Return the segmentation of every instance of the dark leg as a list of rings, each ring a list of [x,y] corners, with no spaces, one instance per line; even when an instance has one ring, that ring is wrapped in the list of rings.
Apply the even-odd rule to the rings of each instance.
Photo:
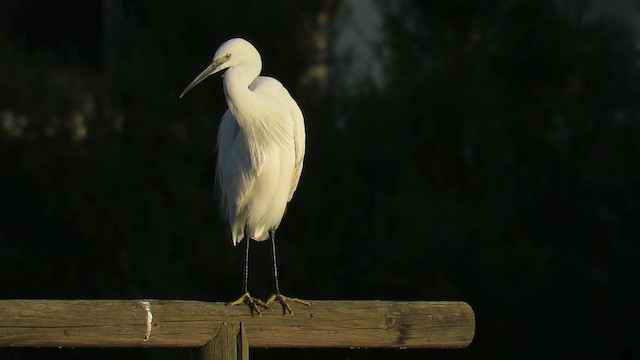
[[[276,301],[280,302],[283,308],[283,313],[286,314],[286,313],[293,314],[293,312],[287,301],[295,302],[309,306],[312,304],[307,301],[297,298],[292,298],[282,295],[280,290],[279,283],[278,271],[277,266],[276,247],[275,242],[275,229],[271,229],[269,233],[272,245],[273,268],[274,286],[274,294],[267,300],[267,306]]]
[[[276,251],[275,236],[275,230],[270,230],[269,233],[271,241],[272,247],[273,272],[274,289],[274,293],[277,295],[281,295],[279,284],[278,274],[277,263]]]
[[[245,252],[244,267],[244,271],[243,275],[244,275],[243,289],[245,293],[248,293],[248,283],[249,263],[249,255],[250,239],[247,235],[245,238],[246,245],[245,243]]]
[[[251,296],[248,291],[248,283],[249,261],[249,252],[250,240],[251,240],[249,236],[245,236],[244,241],[246,242],[245,247],[245,251],[244,278],[243,285],[244,295],[238,299],[234,301],[229,303],[228,306],[232,306],[240,304],[244,302],[249,306],[252,315],[262,315],[256,304],[266,309],[271,309],[267,304],[260,300]]]

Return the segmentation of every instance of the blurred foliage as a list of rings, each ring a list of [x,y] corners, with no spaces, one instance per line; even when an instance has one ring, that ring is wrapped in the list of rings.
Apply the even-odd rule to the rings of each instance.
[[[588,17],[585,1],[435,1],[377,2],[384,16],[384,36],[373,50],[385,67],[382,87],[367,77],[350,86],[340,53],[325,57],[315,40],[322,35],[330,41],[340,30],[340,23],[324,33],[322,16],[333,17],[340,1],[241,1],[231,2],[125,1],[108,17],[106,4],[67,0],[49,4],[33,1],[4,1],[0,6],[0,203],[0,295],[5,298],[166,298],[226,301],[241,290],[242,251],[232,247],[226,226],[219,219],[212,193],[217,122],[225,108],[220,81],[212,77],[181,101],[176,96],[207,64],[217,44],[238,35],[254,43],[263,56],[264,73],[279,78],[293,93],[307,117],[307,155],[301,184],[278,233],[284,291],[307,298],[348,299],[357,298],[465,300],[477,313],[477,334],[470,349],[425,352],[433,358],[538,358],[543,357],[638,358],[633,342],[639,335],[638,287],[640,171],[640,77],[636,36],[626,24]],[[424,358],[425,351],[354,351],[256,350],[258,358]],[[253,246],[251,282],[256,294],[267,295],[270,285],[268,245]],[[185,358],[185,351],[121,350],[118,356]],[[331,66],[327,82],[309,82],[307,71],[321,58]],[[3,358],[38,358],[45,350],[1,350]],[[46,351],[48,357],[86,357],[89,350]],[[116,350],[91,352],[91,356],[113,357]]]

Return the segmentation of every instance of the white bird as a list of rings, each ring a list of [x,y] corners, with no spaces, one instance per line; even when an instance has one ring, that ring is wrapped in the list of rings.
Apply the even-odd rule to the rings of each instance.
[[[276,258],[275,233],[283,217],[287,205],[296,190],[302,170],[305,151],[305,128],[302,112],[295,101],[279,81],[271,77],[259,76],[262,68],[261,56],[254,46],[244,39],[236,38],[224,42],[215,52],[212,63],[193,80],[181,94],[180,98],[204,79],[215,73],[226,70],[223,75],[223,87],[228,108],[222,117],[218,132],[218,151],[216,177],[221,193],[221,210],[231,229],[232,243],[236,245],[246,237],[246,245],[244,275],[244,295],[228,305],[248,304],[253,314],[260,314],[256,304],[269,309],[271,303],[277,301],[281,303],[285,312],[293,313],[286,300],[307,305],[312,304],[300,299],[286,297],[280,293]],[[274,292],[266,303],[250,295],[248,289],[248,260],[250,238],[260,242],[270,238],[272,243]]]

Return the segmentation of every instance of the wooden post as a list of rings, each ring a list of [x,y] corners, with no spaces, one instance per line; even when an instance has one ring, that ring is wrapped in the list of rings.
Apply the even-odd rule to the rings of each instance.
[[[247,338],[242,323],[230,323],[224,322],[216,336],[204,346],[200,348],[201,360],[249,360],[249,351]]]
[[[209,303],[197,301],[152,300],[143,301],[131,300],[0,300],[0,347],[190,347],[217,346],[214,338],[232,337],[239,332],[236,327],[241,323],[240,332],[242,346],[292,348],[462,348],[468,346],[474,337],[475,327],[475,316],[470,306],[463,302],[391,301],[313,301],[313,306],[309,307],[293,304],[295,315],[284,315],[278,307],[271,312],[264,311],[262,316],[252,317],[247,306],[228,307],[221,303]],[[247,346],[246,337],[251,342]]]

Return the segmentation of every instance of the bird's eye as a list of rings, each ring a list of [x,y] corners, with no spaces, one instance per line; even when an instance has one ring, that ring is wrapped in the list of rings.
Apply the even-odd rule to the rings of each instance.
[[[231,54],[227,54],[224,56],[225,60],[228,60],[231,56]]]

